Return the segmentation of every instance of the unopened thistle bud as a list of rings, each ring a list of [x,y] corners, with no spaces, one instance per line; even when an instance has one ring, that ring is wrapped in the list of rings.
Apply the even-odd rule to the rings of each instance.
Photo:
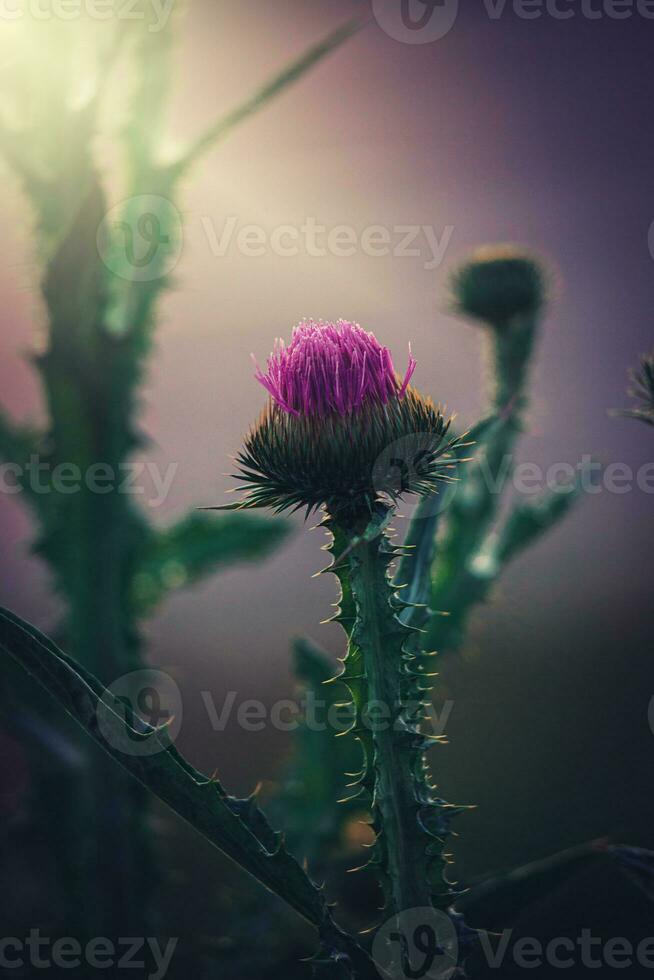
[[[237,458],[246,493],[242,507],[271,507],[279,511],[304,508],[309,513],[323,506],[333,515],[360,515],[370,511],[381,496],[395,499],[404,493],[425,493],[435,489],[440,481],[448,478],[450,442],[445,439],[450,424],[435,405],[408,385],[417,364],[411,355],[403,379],[396,374],[390,351],[354,322],[323,323],[310,320],[299,323],[288,346],[278,339],[264,371],[257,367],[256,378],[271,396],[268,404],[246,438],[243,449]],[[412,459],[398,459],[392,448],[398,445],[408,449]]]
[[[453,304],[456,311],[471,318],[481,320],[499,328],[519,316],[528,316],[537,313],[544,301],[545,277],[540,263],[525,252],[511,246],[492,246],[477,250],[456,272],[452,281]]]

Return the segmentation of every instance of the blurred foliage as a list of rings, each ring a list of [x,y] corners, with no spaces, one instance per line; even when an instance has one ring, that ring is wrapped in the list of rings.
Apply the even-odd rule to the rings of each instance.
[[[146,541],[138,557],[138,565],[135,571],[132,597],[136,615],[143,615],[151,610],[171,592],[199,581],[215,570],[243,560],[254,560],[264,556],[283,542],[289,530],[284,521],[275,521],[245,514],[231,514],[227,522],[200,514],[191,514],[171,527],[152,536]]]
[[[399,569],[397,581],[428,593],[428,607],[411,617],[411,623],[427,630],[427,645],[441,654],[461,649],[472,610],[486,599],[508,563],[559,522],[578,498],[581,488],[581,473],[569,484],[559,483],[528,502],[509,500],[519,440],[523,432],[528,405],[530,371],[546,300],[546,275],[535,258],[509,246],[498,246],[478,251],[452,277],[453,308],[462,316],[473,317],[484,329],[490,349],[491,368],[488,379],[487,410],[498,422],[479,433],[471,449],[469,462],[459,468],[458,481],[438,499],[420,501],[407,536],[416,547],[416,555],[426,551],[429,557],[419,565],[410,553]]]
[[[304,711],[294,734],[292,755],[280,776],[282,789],[271,802],[270,814],[284,828],[289,847],[300,859],[306,859],[314,875],[321,881],[327,873],[329,866],[342,851],[344,829],[361,811],[361,805],[354,801],[346,802],[348,775],[361,765],[361,751],[351,738],[340,736],[331,723],[333,712],[339,708],[347,693],[342,683],[330,683],[334,674],[334,665],[321,649],[306,638],[297,638],[293,645],[293,666]]]
[[[0,151],[22,184],[35,217],[35,255],[41,267],[46,329],[35,364],[49,417],[44,431],[12,421],[6,411],[0,411],[0,458],[21,468],[18,480],[37,524],[36,552],[48,563],[66,608],[61,634],[70,653],[107,683],[143,664],[138,622],[169,594],[235,561],[260,559],[281,543],[289,525],[238,515],[188,516],[171,528],[157,529],[115,484],[125,464],[148,443],[137,424],[141,384],[151,348],[159,301],[170,284],[170,264],[180,244],[181,227],[174,200],[192,165],[238,125],[304,75],[360,26],[358,22],[346,23],[311,48],[240,105],[219,118],[176,156],[165,155],[166,124],[173,89],[175,41],[180,13],[177,3],[165,22],[158,22],[154,4],[137,2],[126,19],[115,4],[101,18],[25,17],[4,24],[0,68]],[[75,921],[86,921],[92,934],[146,929],[148,900],[157,882],[147,862],[149,832],[144,823],[146,796],[126,783],[118,769],[101,761],[91,766],[76,809],[86,809],[86,820],[71,820],[65,864],[74,864],[89,887],[72,898]],[[83,478],[97,466],[115,482],[110,492],[99,492]],[[61,492],[55,474],[82,474],[77,492]],[[119,140],[107,139],[107,115],[123,118]],[[137,233],[150,247],[144,255],[133,250]],[[35,490],[35,467],[43,485]],[[107,840],[115,853],[107,859]]]

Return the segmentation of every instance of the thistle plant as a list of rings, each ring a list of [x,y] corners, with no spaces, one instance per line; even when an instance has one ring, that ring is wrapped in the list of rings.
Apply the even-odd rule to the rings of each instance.
[[[367,811],[374,836],[371,864],[385,893],[387,918],[430,907],[452,921],[464,956],[471,939],[460,912],[481,926],[496,924],[482,900],[514,888],[510,874],[462,899],[446,876],[450,821],[462,809],[442,801],[430,775],[427,752],[440,741],[424,734],[431,682],[433,654],[460,650],[473,608],[486,599],[509,561],[560,520],[576,497],[576,486],[551,491],[534,503],[518,503],[501,519],[516,446],[526,423],[529,374],[546,299],[546,277],[538,261],[518,249],[497,248],[474,255],[452,278],[452,310],[482,327],[490,350],[490,381],[484,420],[467,435],[411,384],[416,364],[410,353],[405,373],[397,375],[388,349],[354,323],[300,323],[287,347],[280,342],[256,377],[270,398],[238,457],[244,498],[219,517],[195,512],[160,530],[118,493],[34,494],[27,480],[21,486],[37,527],[35,550],[51,569],[66,611],[57,635],[69,654],[28,623],[0,609],[0,647],[11,661],[31,673],[105,751],[70,779],[56,837],[62,866],[68,868],[73,908],[85,914],[89,933],[145,933],[157,864],[150,858],[146,788],[316,929],[320,946],[313,967],[330,977],[371,980],[379,977],[366,938],[356,938],[335,920],[323,891],[301,863],[325,840],[308,825],[313,818],[337,838],[337,787],[350,748],[359,746],[361,762],[340,812]],[[0,147],[32,206],[46,328],[42,352],[34,360],[48,413],[44,427],[16,422],[0,411],[0,456],[24,471],[33,458],[50,469],[73,464],[81,473],[100,463],[117,472],[147,441],[137,422],[138,404],[162,295],[171,284],[167,260],[179,243],[173,217],[181,183],[205,152],[344,41],[359,24],[345,24],[170,158],[163,153],[174,36],[174,18],[164,30],[105,28],[95,47],[92,83],[76,77],[71,28],[62,23],[12,84],[3,84]],[[334,619],[345,631],[347,651],[329,694],[345,684],[351,726],[337,752],[329,734],[306,745],[300,793],[276,802],[280,823],[289,811],[289,843],[268,821],[255,798],[230,797],[218,780],[198,772],[177,752],[167,732],[126,711],[104,685],[146,663],[140,625],[172,590],[203,578],[225,563],[266,554],[287,534],[284,520],[238,513],[255,508],[320,514],[341,596]],[[124,161],[117,221],[106,224],[113,200],[95,148],[109,78],[126,62],[135,73],[120,144]],[[124,240],[125,230],[144,226],[159,231],[146,277]],[[653,361],[645,358],[634,384],[643,404],[629,414],[652,423]],[[651,888],[651,854],[617,847],[610,852]],[[409,493],[421,498],[402,546],[391,528],[397,505]],[[331,768],[317,798],[309,784],[312,764],[321,757]],[[319,651],[311,650],[311,677],[325,681],[330,671]],[[540,894],[553,869],[531,870]],[[32,701],[12,674],[11,688]],[[556,880],[571,858],[555,862]],[[135,743],[149,746],[146,753],[129,751]],[[594,860],[596,846],[580,855]]]
[[[433,675],[427,629],[417,627],[410,617],[429,617],[429,608],[406,597],[412,585],[402,588],[402,569],[415,547],[397,545],[390,525],[398,502],[407,492],[429,497],[448,493],[455,477],[475,465],[474,441],[488,440],[494,421],[480,423],[469,435],[456,435],[438,407],[409,384],[416,366],[412,356],[404,377],[396,374],[389,351],[356,324],[306,321],[297,328],[287,348],[279,341],[265,369],[255,373],[271,399],[248,435],[239,459],[243,498],[227,509],[321,510],[332,561],[326,570],[338,577],[340,595],[335,619],[346,633],[347,651],[338,681],[350,691],[348,739],[362,750],[360,770],[352,774],[352,795],[369,815],[374,836],[371,864],[385,893],[385,928],[358,939],[334,918],[326,896],[289,848],[282,832],[274,831],[255,798],[239,799],[229,796],[217,779],[198,772],[175,749],[166,726],[155,728],[132,711],[129,715],[95,676],[31,625],[0,609],[0,648],[41,683],[112,759],[317,930],[320,948],[311,963],[317,976],[344,980],[377,980],[386,974],[383,954],[389,943],[400,947],[401,969],[413,969],[404,914],[431,915],[450,926],[449,936],[432,935],[431,956],[442,954],[442,943],[454,935],[455,956],[447,976],[462,975],[480,927],[506,928],[526,902],[538,900],[588,862],[613,859],[651,896],[654,854],[635,848],[595,841],[524,868],[494,876],[463,894],[448,881],[446,846],[452,817],[462,809],[442,801],[431,779],[426,752],[440,741],[424,735],[422,723]],[[311,682],[323,672],[320,653],[309,651]],[[420,449],[408,469],[396,445]],[[146,752],[128,750],[139,742]]]
[[[398,582],[407,583],[410,600],[426,604],[423,609],[407,615],[408,621],[428,631],[429,643],[442,654],[460,651],[474,607],[487,600],[508,563],[559,522],[569,511],[581,491],[581,475],[572,483],[553,486],[531,501],[512,500],[507,516],[502,516],[515,465],[515,453],[527,419],[530,372],[547,297],[547,275],[539,260],[515,246],[492,246],[478,250],[453,273],[450,288],[452,313],[479,325],[484,332],[488,359],[485,421],[475,432],[474,458],[458,474],[458,481],[440,498],[425,497],[417,507],[404,542],[412,547],[400,567]]]
[[[307,514],[322,507],[333,560],[329,568],[341,585],[340,605],[334,620],[344,628],[348,646],[340,679],[351,692],[352,730],[362,746],[362,766],[352,785],[353,795],[370,808],[375,839],[373,862],[384,888],[388,914],[432,905],[444,911],[452,904],[453,892],[444,875],[446,842],[452,816],[459,810],[438,798],[430,779],[425,752],[433,743],[421,730],[432,673],[430,654],[421,647],[419,631],[402,621],[401,614],[410,607],[391,581],[390,567],[403,553],[390,539],[388,528],[396,501],[406,493],[431,494],[452,477],[451,470],[461,440],[447,437],[450,423],[428,397],[408,385],[417,364],[412,356],[403,379],[396,374],[390,352],[357,324],[306,321],[296,327],[288,347],[278,340],[265,372],[257,368],[257,378],[270,394],[270,402],[246,439],[239,461],[245,496],[236,507],[304,508]],[[420,462],[410,472],[399,468],[389,447],[410,441]],[[375,721],[372,714],[380,708],[384,717]]]
[[[484,416],[465,438],[456,439],[450,423],[450,465],[464,463],[446,471],[436,493],[424,485],[405,536],[394,579],[406,606],[399,614],[403,624],[422,631],[421,642],[425,650],[436,650],[441,657],[459,653],[465,643],[472,614],[479,605],[488,601],[507,566],[565,518],[580,497],[581,475],[574,483],[557,485],[528,500],[513,499],[507,506],[516,454],[528,420],[530,375],[547,300],[549,276],[539,259],[516,246],[498,245],[478,249],[453,272],[450,278],[448,307],[454,315],[475,325],[483,336],[487,362]],[[419,479],[422,463],[420,435],[403,441],[391,436],[379,462],[393,465],[395,480]],[[343,836],[355,805],[332,807],[329,824],[333,837]],[[326,767],[339,764],[325,735],[321,756]],[[330,669],[330,658],[323,652],[323,672]],[[293,794],[286,801],[287,809],[293,813]],[[319,862],[319,854],[311,851],[310,858]],[[321,653],[314,648],[314,660]]]

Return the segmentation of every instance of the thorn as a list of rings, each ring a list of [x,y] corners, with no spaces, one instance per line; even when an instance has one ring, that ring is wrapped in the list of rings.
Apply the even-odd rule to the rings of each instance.
[[[353,874],[361,871],[366,869],[368,865],[364,863],[364,865],[357,867],[349,869],[346,869],[346,873],[349,874]]]

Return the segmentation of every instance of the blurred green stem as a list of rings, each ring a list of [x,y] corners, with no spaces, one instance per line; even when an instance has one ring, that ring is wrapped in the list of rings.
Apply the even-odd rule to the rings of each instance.
[[[470,609],[484,598],[497,570],[485,568],[483,561],[483,547],[498,515],[504,492],[514,468],[513,452],[523,427],[523,416],[527,404],[526,389],[528,370],[537,332],[538,317],[534,316],[517,318],[510,323],[489,328],[493,365],[494,389],[491,394],[491,409],[497,416],[497,424],[490,426],[480,440],[478,456],[460,471],[460,480],[451,493],[444,530],[435,559],[430,607],[437,613],[447,613],[432,617],[428,644],[438,650],[456,648],[460,643]]]

